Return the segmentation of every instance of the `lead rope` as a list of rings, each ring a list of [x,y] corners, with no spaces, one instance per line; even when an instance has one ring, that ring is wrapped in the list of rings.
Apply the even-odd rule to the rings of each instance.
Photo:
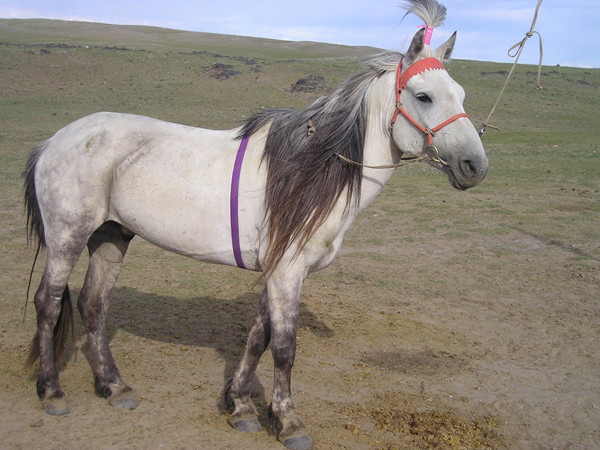
[[[542,88],[540,81],[542,65],[543,53],[542,37],[541,37],[540,33],[534,30],[542,0],[538,0],[537,6],[535,10],[534,17],[529,31],[523,39],[508,50],[508,54],[511,58],[516,57],[512,67],[508,75],[503,87],[486,120],[482,124],[479,134],[480,138],[483,135],[488,127],[499,130],[500,129],[489,124],[489,121],[501,99],[503,94],[514,71],[525,45],[526,41],[535,34],[537,34],[539,38],[540,56],[538,67],[538,72],[536,84],[538,89]],[[512,52],[515,50],[516,48],[516,52]]]
[[[429,158],[429,156],[425,154],[421,156],[417,157],[412,157],[402,158],[402,162],[395,164],[374,166],[361,163],[352,160],[336,152],[335,155],[344,161],[348,163],[362,167],[374,169],[388,169],[401,167],[412,163],[419,162]]]

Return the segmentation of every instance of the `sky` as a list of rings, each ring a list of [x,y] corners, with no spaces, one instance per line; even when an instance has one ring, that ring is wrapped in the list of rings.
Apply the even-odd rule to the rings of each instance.
[[[306,0],[289,2],[284,0],[230,0],[226,1],[182,0],[167,2],[163,0],[0,0],[0,18],[43,18],[97,22],[115,24],[146,25],[186,30],[298,41],[305,40],[347,45],[371,46],[384,49],[406,51],[411,39],[421,22],[416,16],[408,16],[403,19],[404,11],[398,7],[402,0]],[[523,39],[531,26],[538,0],[440,0],[448,9],[446,22],[433,33],[432,46],[438,47],[456,30],[459,34],[452,58],[502,62],[515,62],[507,53],[509,48]],[[546,0],[542,2],[535,29],[543,38],[543,65],[600,68],[600,8],[597,0]],[[539,60],[539,38],[536,34],[527,41],[518,63],[537,64]]]

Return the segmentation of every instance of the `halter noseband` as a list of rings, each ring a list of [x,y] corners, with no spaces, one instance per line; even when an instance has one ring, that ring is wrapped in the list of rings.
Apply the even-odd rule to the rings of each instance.
[[[416,61],[411,65],[402,74],[402,59],[398,65],[396,81],[396,108],[392,119],[390,128],[393,127],[399,114],[401,114],[414,126],[427,136],[427,144],[424,150],[424,156],[429,160],[445,165],[449,164],[439,156],[439,151],[433,144],[433,137],[437,131],[460,118],[464,117],[469,118],[466,113],[460,113],[453,116],[435,127],[430,129],[422,126],[414,119],[410,115],[402,106],[400,99],[401,91],[405,89],[408,82],[413,76],[420,74],[428,70],[445,70],[442,64],[438,59],[432,57]]]

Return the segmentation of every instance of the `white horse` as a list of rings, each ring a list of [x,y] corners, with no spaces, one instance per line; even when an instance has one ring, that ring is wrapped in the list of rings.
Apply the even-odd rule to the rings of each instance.
[[[391,52],[375,57],[333,92],[302,111],[272,110],[257,113],[240,129],[217,131],[190,127],[128,114],[97,113],[75,121],[33,150],[27,165],[25,191],[29,230],[47,250],[46,268],[35,296],[38,327],[28,362],[40,361],[36,387],[47,413],[59,416],[70,411],[59,384],[56,363],[72,325],[72,310],[67,281],[86,245],[90,255],[88,272],[77,303],[88,336],[96,393],[122,408],[136,408],[138,398],[121,378],[110,350],[104,325],[110,296],[130,241],[135,234],[162,248],[203,261],[236,266],[262,272],[266,283],[240,365],[226,388],[225,400],[232,416],[227,420],[235,429],[251,432],[261,429],[249,397],[251,382],[261,355],[270,343],[274,364],[274,381],[269,414],[279,439],[287,448],[311,448],[312,441],[294,409],[291,390],[291,371],[295,356],[300,290],[306,276],[332,263],[352,222],[383,188],[403,154],[420,158],[447,174],[453,187],[463,189],[478,185],[487,174],[488,162],[479,136],[463,109],[464,91],[443,68],[442,62],[451,56],[455,34],[436,51],[423,43],[425,30],[418,31],[406,55]]]

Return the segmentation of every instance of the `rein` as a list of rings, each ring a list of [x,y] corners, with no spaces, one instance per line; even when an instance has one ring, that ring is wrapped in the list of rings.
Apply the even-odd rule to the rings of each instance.
[[[421,156],[406,158],[403,162],[396,164],[376,166],[371,166],[353,161],[336,152],[336,156],[345,161],[363,167],[378,169],[387,169],[400,167],[414,162],[418,162],[426,160],[442,164],[448,167],[448,163],[439,156],[439,152],[437,148],[433,143],[433,138],[437,132],[446,126],[463,117],[470,118],[466,113],[460,113],[455,115],[438,125],[430,129],[425,127],[420,124],[403,108],[400,97],[408,82],[413,76],[418,75],[428,70],[445,70],[442,63],[437,59],[432,57],[420,60],[409,66],[403,73],[402,68],[403,59],[398,65],[396,80],[396,108],[391,121],[390,130],[393,126],[401,113],[410,123],[427,136],[427,143]]]
[[[361,163],[354,161],[336,152],[335,155],[344,161],[358,166],[367,168],[376,169],[388,169],[401,167],[413,163],[428,160],[435,162],[441,163],[447,165],[445,161],[440,158],[436,146],[426,147],[424,154],[418,157],[413,156],[402,158],[400,163],[387,165],[378,165],[374,166]],[[431,150],[431,154],[429,153]]]

